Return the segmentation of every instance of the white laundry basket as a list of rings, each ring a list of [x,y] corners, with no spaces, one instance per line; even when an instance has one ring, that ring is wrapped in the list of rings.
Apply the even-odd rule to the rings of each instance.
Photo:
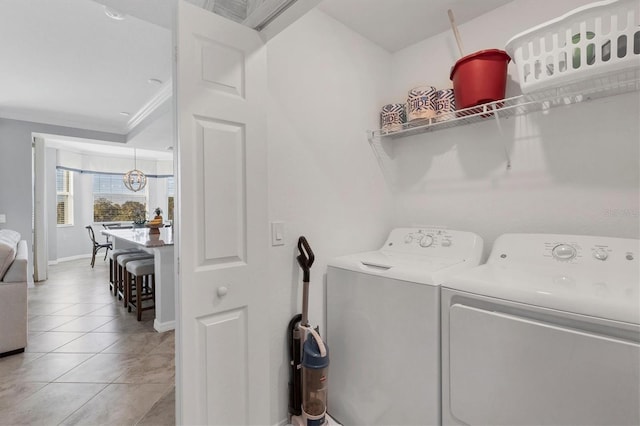
[[[640,67],[640,0],[608,0],[594,3],[578,8],[560,17],[530,29],[513,37],[506,45],[506,50],[514,61],[517,67],[521,91],[526,94],[565,86],[609,75],[626,75],[638,79]]]

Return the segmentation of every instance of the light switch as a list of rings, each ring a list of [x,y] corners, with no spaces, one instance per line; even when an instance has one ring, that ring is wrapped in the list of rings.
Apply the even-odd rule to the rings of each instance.
[[[281,246],[285,244],[284,222],[271,222],[271,234],[272,246]]]
[[[6,214],[0,214],[0,224],[5,223],[6,223]]]

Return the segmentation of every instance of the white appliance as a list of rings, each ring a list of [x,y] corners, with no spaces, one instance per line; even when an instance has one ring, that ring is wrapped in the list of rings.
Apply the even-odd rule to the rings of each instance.
[[[328,399],[328,413],[343,425],[407,425],[440,423],[440,285],[451,274],[478,265],[482,255],[483,243],[481,238],[473,233],[434,228],[399,228],[393,230],[381,250],[339,257],[329,262],[327,277],[327,341],[331,356],[329,379],[331,384]]]
[[[456,276],[442,288],[442,363],[443,425],[619,425],[640,423],[640,314],[639,271],[640,240],[562,235],[505,234],[497,239],[487,263]]]

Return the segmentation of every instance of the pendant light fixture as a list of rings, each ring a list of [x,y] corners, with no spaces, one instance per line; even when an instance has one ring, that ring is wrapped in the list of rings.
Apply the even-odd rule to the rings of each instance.
[[[124,184],[126,188],[134,192],[137,192],[145,188],[147,182],[147,178],[145,174],[141,171],[137,169],[137,163],[136,150],[134,147],[134,169],[129,171],[124,174],[123,179]]]

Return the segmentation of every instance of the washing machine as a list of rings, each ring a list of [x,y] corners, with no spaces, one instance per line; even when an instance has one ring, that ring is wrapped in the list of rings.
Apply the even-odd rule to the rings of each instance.
[[[585,236],[528,234],[504,234],[497,239],[487,263],[457,275],[442,288],[442,365],[443,425],[640,425],[640,323],[639,262],[640,240]]]
[[[484,241],[474,233],[434,228],[399,228],[393,230],[380,250],[340,257],[329,262],[327,276],[327,342],[331,352],[329,376],[328,411],[342,425],[434,425],[440,423],[440,286],[449,275],[480,264]]]

